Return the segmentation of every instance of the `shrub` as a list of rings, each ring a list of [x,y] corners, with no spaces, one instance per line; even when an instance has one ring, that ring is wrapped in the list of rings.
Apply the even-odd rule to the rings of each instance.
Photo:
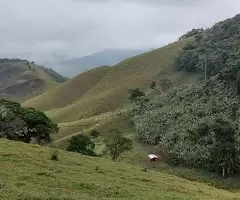
[[[130,89],[129,92],[130,95],[129,98],[132,102],[134,102],[138,101],[139,98],[144,97],[145,97],[145,93],[138,88],[134,89]]]
[[[95,152],[94,151],[95,145],[88,136],[84,135],[76,135],[78,136],[73,136],[69,142],[69,145],[67,149],[69,151],[77,152],[83,154],[83,155],[96,156]]]
[[[90,134],[92,137],[97,138],[100,134],[101,133],[96,130],[92,130]]]
[[[155,89],[156,87],[157,86],[155,81],[153,81],[150,85],[151,90],[152,89]]]
[[[58,158],[59,154],[58,150],[54,150],[51,157],[51,160],[58,161],[59,159]]]

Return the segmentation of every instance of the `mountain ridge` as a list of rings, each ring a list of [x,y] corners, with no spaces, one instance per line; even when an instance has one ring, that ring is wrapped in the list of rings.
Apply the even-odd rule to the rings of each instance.
[[[21,102],[38,95],[41,94],[47,90],[54,87],[59,84],[65,82],[67,79],[63,77],[54,71],[50,69],[45,68],[41,66],[37,66],[34,62],[30,62],[26,60],[16,59],[8,59],[0,59],[0,98],[4,98],[10,100],[15,100]]]
[[[117,49],[106,49],[89,55],[78,58],[73,58],[65,60],[58,61],[56,64],[56,69],[62,74],[72,77],[76,76],[78,74],[97,67],[104,66],[112,66],[126,59],[143,53],[149,50],[129,49],[119,49],[115,48]]]

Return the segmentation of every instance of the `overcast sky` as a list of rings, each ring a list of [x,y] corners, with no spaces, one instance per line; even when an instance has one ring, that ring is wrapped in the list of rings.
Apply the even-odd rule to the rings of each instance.
[[[207,27],[211,26],[216,22],[231,17],[240,12],[240,0],[0,0],[0,57],[9,56],[26,57],[31,60],[48,59],[52,53],[79,57],[108,48],[135,48],[139,49],[160,47],[178,39],[178,37],[193,28]]]

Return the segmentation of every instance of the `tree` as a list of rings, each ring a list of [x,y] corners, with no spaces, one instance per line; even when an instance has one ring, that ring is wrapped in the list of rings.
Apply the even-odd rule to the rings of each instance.
[[[69,151],[77,152],[82,154],[85,155],[94,156],[96,155],[94,151],[95,145],[87,135],[76,135],[78,136],[73,136],[69,142],[69,145],[67,149]]]
[[[0,136],[8,139],[21,141],[29,143],[34,140],[39,144],[50,143],[50,134],[54,133],[58,131],[58,126],[47,117],[44,113],[33,108],[22,108],[20,104],[15,102],[4,100],[0,100]]]
[[[156,87],[156,82],[154,80],[150,85],[151,90],[152,89],[155,89]]]
[[[50,136],[50,134],[58,132],[58,125],[51,121],[51,119],[47,117],[44,113],[33,108],[22,108],[22,118],[26,123],[27,127],[27,131],[25,135],[26,137],[26,142],[29,143],[32,139],[36,139],[36,140],[39,144],[43,142],[49,142],[51,141]]]
[[[172,84],[170,80],[166,78],[162,78],[160,81],[160,85],[163,91],[165,92],[169,89],[171,88]]]
[[[97,130],[92,130],[90,134],[90,135],[96,139],[100,134]]]
[[[24,136],[23,138],[23,133],[26,129],[26,124],[24,121],[17,117],[15,117],[10,114],[9,114],[5,116],[0,116],[0,138],[5,138],[11,140],[16,140],[25,141]]]
[[[205,29],[202,28],[198,29],[193,29],[190,31],[189,31],[185,34],[178,39],[181,40],[185,39],[189,37],[196,36],[202,33],[204,30]]]
[[[133,144],[131,140],[127,138],[123,137],[120,135],[115,135],[111,137],[110,137],[108,141],[107,139],[106,146],[110,153],[112,158],[112,160],[116,160],[119,156],[122,153],[133,148],[132,147]]]
[[[139,98],[144,97],[145,97],[145,93],[138,88],[134,89],[130,89],[129,91],[130,95],[129,99],[133,102],[136,102]]]

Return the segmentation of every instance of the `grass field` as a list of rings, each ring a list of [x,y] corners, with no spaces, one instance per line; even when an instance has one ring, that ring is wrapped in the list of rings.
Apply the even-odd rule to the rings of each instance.
[[[106,199],[125,199],[138,200],[143,199],[150,200],[161,199],[165,200],[196,199],[222,200],[233,199],[240,199],[239,194],[214,188],[197,182],[185,180],[172,175],[168,175],[164,173],[151,171],[143,172],[141,168],[101,158],[86,157],[76,153],[72,153],[61,151],[59,153],[59,161],[54,161],[50,160],[53,149],[32,145],[4,140],[0,140],[0,157],[1,169],[0,176],[0,199],[7,200],[76,200],[84,199],[95,200]]]

